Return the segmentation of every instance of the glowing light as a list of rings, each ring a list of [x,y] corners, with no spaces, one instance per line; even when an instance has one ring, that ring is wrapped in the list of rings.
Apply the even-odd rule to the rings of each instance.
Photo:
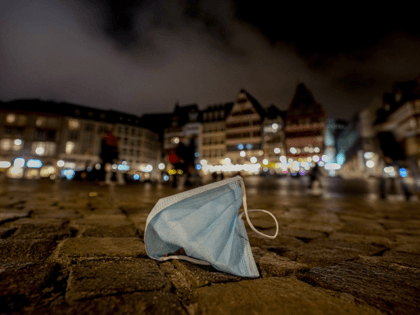
[[[158,166],[159,169],[162,170],[165,168],[165,164],[164,163],[160,163]]]
[[[40,160],[34,159],[29,159],[27,163],[27,167],[32,168],[38,168],[42,167],[42,162]]]
[[[207,165],[207,161],[204,159],[203,158],[200,162],[201,165],[203,166]]]
[[[11,163],[8,161],[0,161],[0,168],[7,168],[11,166]]]
[[[227,157],[224,159],[224,161],[226,164],[230,164],[231,163],[231,159]]]
[[[121,165],[122,164],[123,165],[127,165],[127,162],[126,161],[122,161]]]
[[[101,166],[98,162],[95,166],[95,169],[98,170],[102,167]]]
[[[322,165],[323,167],[325,163],[323,161],[319,161],[318,164],[318,165],[322,167]]]
[[[66,169],[62,171],[62,175],[68,179],[69,180],[73,179],[75,175],[75,171],[74,170]]]
[[[22,144],[22,140],[20,139],[15,139],[14,142],[15,145],[20,146]]]
[[[314,149],[311,147],[309,147],[309,152],[312,153],[313,153]]]
[[[289,158],[288,160],[288,164],[289,162],[290,164],[293,163],[293,159],[291,158]]]
[[[373,161],[370,160],[366,162],[366,166],[369,168],[373,168],[375,164]]]
[[[16,158],[14,161],[13,166],[16,167],[23,167],[25,164],[25,159],[21,158]]]
[[[299,171],[299,174],[303,176],[304,174],[305,176],[305,172],[306,171],[303,170]]]
[[[345,161],[345,157],[343,153],[339,153],[337,156],[337,163],[340,163],[338,164],[343,165]]]
[[[181,174],[182,176],[183,172],[182,170],[178,170],[177,172],[180,176]]]
[[[271,125],[272,129],[277,130],[279,127],[277,123],[274,123]]]
[[[282,163],[286,163],[287,161],[287,160],[286,156],[282,156],[281,155],[280,160]]]
[[[246,156],[246,152],[245,151],[241,151],[240,154],[241,157],[245,157]]]
[[[319,147],[315,147],[314,150],[315,153],[319,153],[320,151]]]
[[[43,147],[38,147],[37,149],[36,147],[35,153],[39,155],[40,155],[44,154],[45,150]]]
[[[404,168],[400,168],[399,171],[399,175],[404,178],[407,177],[407,170]]]
[[[251,163],[256,163],[257,162],[257,158],[255,157],[251,157],[250,160]]]
[[[337,163],[330,163],[326,164],[324,168],[327,170],[336,170],[341,169],[341,165]]]
[[[320,160],[319,156],[315,155],[313,157],[313,161],[316,162],[318,162]]]
[[[135,180],[139,180],[140,176],[138,174],[134,174],[133,179]],[[167,175],[166,174],[166,176],[167,176]]]
[[[308,157],[307,160],[309,162],[313,161],[312,160],[312,157]]]
[[[252,145],[248,143],[247,145],[246,143],[246,147],[249,151],[252,147]]]
[[[171,140],[176,144],[178,144],[180,141],[181,140],[177,137],[175,137]]]
[[[112,169],[115,169],[113,170],[117,169],[118,165],[117,164],[113,164],[112,167]]]
[[[387,166],[389,167],[385,167],[384,170],[385,173],[389,173],[394,172],[394,168],[391,166]]]
[[[199,164],[196,165],[196,170],[201,170],[202,166]]]
[[[8,177],[13,178],[22,178],[23,176],[23,168],[21,167],[14,166],[8,169]]]
[[[268,164],[268,160],[266,159],[264,159],[263,162],[264,165],[267,165]]]
[[[244,145],[243,144],[239,144],[238,146],[237,144],[237,148],[240,150],[243,150],[244,149]]]
[[[127,171],[131,168],[127,165],[119,164],[121,165],[118,165],[117,169],[120,171]]]
[[[265,153],[261,150],[260,149],[259,154],[260,156],[264,154]]]
[[[74,162],[65,162],[64,165],[65,168],[72,169],[76,168],[76,163]]]
[[[364,158],[367,159],[373,158],[374,154],[373,152],[365,152],[364,154]]]
[[[261,165],[259,164],[246,164],[238,165],[240,164],[232,165],[227,165],[223,164],[225,165],[214,165],[216,166],[210,165],[209,164],[208,169],[211,173],[216,172],[221,172],[219,171],[226,172],[235,172],[244,171],[248,172],[257,173],[261,167]]]
[[[164,175],[163,179],[165,180],[163,181],[168,181],[169,180],[169,176],[168,175]]]
[[[195,157],[199,157],[199,152],[195,152]]]
[[[65,163],[64,162],[63,160],[59,160],[58,162],[57,160],[57,166],[59,167],[63,167]]]
[[[310,150],[309,149],[308,147],[304,147],[304,151],[306,152]]]
[[[147,165],[142,167],[141,169],[142,171],[147,173],[152,171],[153,170],[153,166],[149,164]]]
[[[295,171],[299,170],[299,162],[295,161],[293,163],[293,170],[297,170]]]
[[[297,152],[296,148],[292,147],[291,146],[290,151],[293,155],[294,154]]]
[[[329,159],[330,158],[326,155],[322,155],[322,161],[327,162]]]
[[[274,151],[274,153],[279,154],[280,153],[280,149],[279,148],[275,148]]]

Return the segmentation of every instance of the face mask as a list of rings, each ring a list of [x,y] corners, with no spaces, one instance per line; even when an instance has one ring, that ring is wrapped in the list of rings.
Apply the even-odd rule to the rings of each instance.
[[[272,214],[264,210],[247,210],[245,187],[241,176],[236,177],[207,185],[188,191],[168,197],[159,200],[148,216],[144,236],[146,251],[149,257],[159,261],[164,261],[172,259],[180,259],[203,265],[210,265],[218,270],[235,275],[245,277],[259,277],[259,273],[254,260],[242,217],[245,215],[250,228],[257,233],[263,236],[274,239],[278,233],[278,222]],[[276,233],[272,236],[266,235],[256,230],[249,219],[248,212],[259,211],[265,212],[272,216],[276,223]],[[162,257],[168,254],[172,253],[183,248],[187,256],[180,255],[176,256]],[[238,216],[239,208],[243,202],[244,212]]]

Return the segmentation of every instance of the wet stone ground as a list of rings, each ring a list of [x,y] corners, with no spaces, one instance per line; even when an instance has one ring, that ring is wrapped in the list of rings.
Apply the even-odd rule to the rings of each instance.
[[[245,184],[253,187],[247,191],[248,208],[267,209],[275,215],[280,225],[279,236],[273,240],[259,236],[247,227],[252,251],[261,275],[258,279],[243,278],[220,272],[209,266],[201,266],[177,260],[160,263],[147,257],[143,240],[144,229],[148,214],[159,199],[186,190],[162,185],[145,184],[119,187],[100,187],[91,183],[57,182],[0,182],[0,313],[11,314],[411,314],[420,315],[420,204],[416,201],[405,202],[399,199],[385,201],[353,195],[337,198],[314,195],[310,193],[294,194],[282,194],[263,188],[245,178]],[[270,216],[253,212],[250,216],[254,225],[264,233],[273,234],[276,226]]]

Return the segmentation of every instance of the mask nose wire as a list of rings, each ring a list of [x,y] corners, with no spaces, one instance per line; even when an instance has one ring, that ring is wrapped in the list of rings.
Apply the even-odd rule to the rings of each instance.
[[[240,220],[245,213],[245,215],[248,223],[252,230],[258,234],[268,238],[273,239],[277,237],[279,229],[278,222],[274,215],[268,211],[259,209],[249,210],[247,208],[246,195],[245,190],[245,186],[242,178],[240,181],[242,193],[244,212],[239,215],[238,217]],[[264,212],[270,215],[274,220],[276,224],[276,231],[275,235],[271,236],[260,232],[253,226],[248,215],[248,212],[258,212],[256,211],[263,212]]]

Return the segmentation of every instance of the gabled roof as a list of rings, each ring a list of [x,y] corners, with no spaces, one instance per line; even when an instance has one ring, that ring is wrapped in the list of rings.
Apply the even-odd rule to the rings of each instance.
[[[239,93],[241,93],[245,94],[250,101],[253,105],[254,107],[260,115],[262,120],[263,119],[264,119],[267,114],[267,113],[265,110],[256,99],[245,90],[243,89],[241,89]]]
[[[320,104],[316,102],[312,94],[302,82],[297,87],[293,98],[288,110],[287,116],[298,116],[302,115],[319,113],[320,114],[325,114]]]
[[[178,121],[178,126],[182,126],[190,122],[190,119],[189,114],[192,113],[196,113],[198,114],[197,118],[197,122],[201,121],[201,113],[199,109],[197,104],[193,104],[180,106],[181,105],[176,104],[175,107],[173,114],[173,119],[177,119]]]
[[[208,105],[202,112],[202,114],[206,113],[219,111],[223,110],[224,112],[224,117],[221,117],[217,119],[218,120],[224,120],[229,114],[233,106],[233,102],[229,102],[227,103],[222,104]],[[212,120],[216,120],[214,115],[213,117],[214,119]]]

